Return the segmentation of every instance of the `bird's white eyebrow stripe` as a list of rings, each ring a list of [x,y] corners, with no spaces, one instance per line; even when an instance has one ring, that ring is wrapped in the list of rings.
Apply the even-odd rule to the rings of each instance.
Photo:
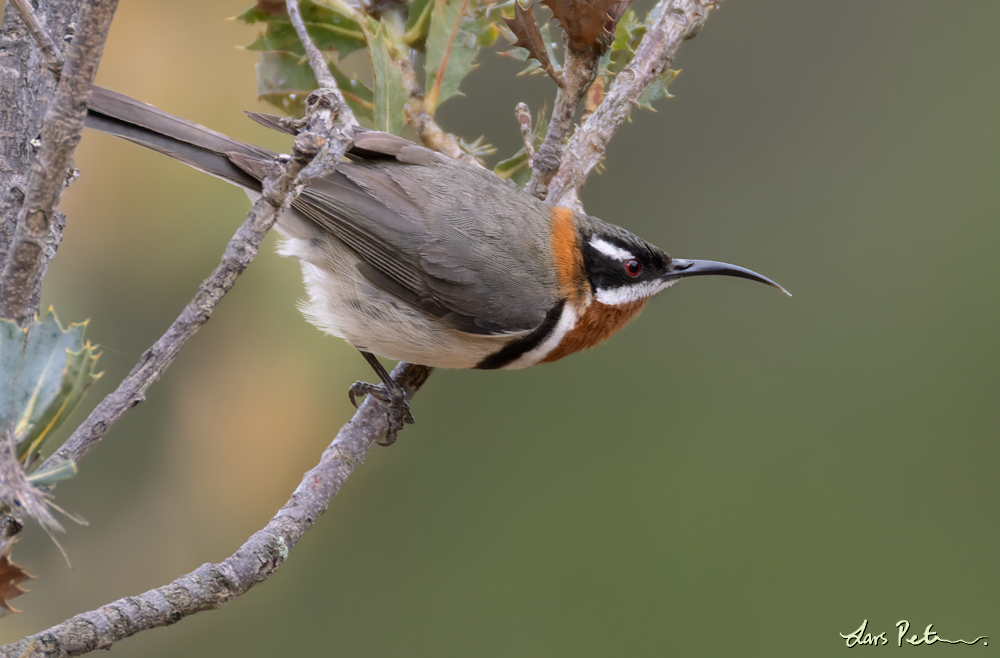
[[[622,261],[635,258],[632,253],[600,238],[595,238],[590,239],[590,245],[603,254],[613,259],[622,260]]]

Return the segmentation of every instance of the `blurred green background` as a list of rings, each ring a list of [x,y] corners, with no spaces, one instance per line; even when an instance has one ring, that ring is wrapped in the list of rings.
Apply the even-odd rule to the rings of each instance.
[[[552,365],[516,372],[436,372],[413,405],[417,420],[391,449],[376,449],[275,576],[229,606],[116,644],[115,656],[318,655],[381,656],[838,655],[863,620],[894,643],[898,619],[950,639],[1000,636],[998,496],[1000,321],[995,262],[1000,235],[999,2],[726,1],[674,63],[683,71],[657,114],[637,111],[610,146],[604,175],[592,177],[582,196],[588,212],[630,229],[678,256],[729,261],[757,270],[791,289],[794,299],[745,280],[708,278],[685,281],[656,299],[637,321],[603,347]],[[91,521],[61,537],[73,568],[36,528],[27,532],[14,557],[38,577],[15,603],[24,613],[2,620],[0,640],[8,642],[120,597],[137,594],[230,554],[273,515],[348,416],[347,385],[372,374],[353,349],[304,323],[294,305],[302,293],[296,263],[273,254],[274,238],[169,372],[57,491],[57,503]],[[64,322],[91,318],[88,337],[104,346],[105,377],[84,403],[90,407],[112,388],[187,302],[249,207],[242,192],[130,144],[88,132],[75,158],[82,175],[64,197],[69,226],[44,291]],[[242,109],[269,110],[254,99],[254,54],[235,47],[253,40],[255,30],[225,19],[246,7],[249,0],[122,2],[97,81],[236,137],[282,147],[284,142],[243,118]],[[508,154],[520,144],[512,107],[522,99],[536,108],[552,91],[546,78],[513,78],[517,64],[486,52],[481,68],[439,115],[446,128],[471,137],[482,134]],[[938,655],[985,651],[937,645]]]

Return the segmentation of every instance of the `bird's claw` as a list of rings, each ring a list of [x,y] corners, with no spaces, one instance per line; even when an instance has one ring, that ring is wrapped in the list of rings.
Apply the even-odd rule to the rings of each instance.
[[[414,418],[405,397],[404,391],[398,387],[388,388],[384,385],[378,385],[358,381],[351,386],[348,393],[351,402],[357,409],[359,405],[358,398],[370,395],[381,403],[386,410],[387,428],[384,440],[378,441],[379,445],[386,446],[392,445],[396,439],[397,432],[403,428],[405,424],[414,424]]]

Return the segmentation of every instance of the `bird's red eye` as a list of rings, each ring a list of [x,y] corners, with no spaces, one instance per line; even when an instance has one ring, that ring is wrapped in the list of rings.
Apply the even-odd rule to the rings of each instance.
[[[626,271],[630,276],[634,277],[638,276],[642,269],[642,265],[640,261],[636,259],[629,259],[625,261],[624,266]]]

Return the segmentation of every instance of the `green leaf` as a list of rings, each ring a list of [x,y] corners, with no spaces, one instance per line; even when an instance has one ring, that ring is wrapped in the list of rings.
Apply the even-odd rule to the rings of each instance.
[[[648,109],[653,110],[652,102],[665,98],[671,98],[672,96],[668,90],[668,85],[676,78],[680,71],[678,70],[667,69],[655,80],[650,83],[638,99],[638,106]]]
[[[526,68],[519,72],[517,75],[527,75],[546,72],[543,66],[534,58],[529,59],[531,55],[525,48],[517,47],[501,54],[527,62]],[[543,23],[539,28],[546,54],[552,65],[554,73],[558,76],[562,73],[562,66],[559,62],[553,47],[553,39],[551,31],[550,23]]]
[[[357,118],[373,120],[374,92],[368,85],[353,77],[349,77],[334,65],[330,63],[329,68],[335,80],[345,99]]]
[[[489,26],[471,16],[471,0],[435,0],[426,43],[426,57],[425,68],[426,74],[424,107],[432,115],[439,105],[459,93],[460,82],[475,68],[474,61],[478,53],[479,34]]]
[[[39,454],[43,443],[77,406],[86,390],[101,376],[93,372],[98,356],[95,346],[83,340],[85,324],[72,324],[64,331],[51,311],[45,317],[23,330],[14,323],[0,319],[0,427],[12,429],[20,460],[29,461]]]
[[[321,3],[310,0],[303,0],[300,4],[300,11],[310,37],[320,51],[335,51],[342,57],[365,46],[364,34],[351,8],[332,0],[325,0]],[[270,14],[255,7],[240,14],[235,18],[248,24],[267,23],[267,30],[245,49],[256,51],[279,51],[303,55],[304,49],[285,11]]]
[[[409,13],[405,28],[403,39],[406,44],[419,51],[423,51],[428,33],[434,5],[433,0],[411,0],[408,9]]]
[[[512,156],[497,163],[494,169],[494,173],[505,180],[513,180],[519,187],[523,187],[527,183],[530,178],[530,170],[528,166],[528,160],[524,147]]]
[[[486,142],[483,135],[470,142],[464,139],[459,139],[459,145],[462,151],[472,156],[477,160],[481,162],[487,157],[496,153],[497,149],[492,145]]]
[[[285,52],[273,51],[262,51],[260,55],[260,60],[257,67],[257,93],[259,97],[291,115],[300,117],[304,112],[304,102],[310,93],[317,88],[317,82],[309,65],[300,56]]]
[[[617,24],[615,29],[614,38],[609,49],[599,58],[598,71],[599,76],[611,74],[616,75],[630,63],[634,57],[635,51],[647,31],[647,26],[639,22],[634,12],[629,8]]]
[[[266,51],[260,53],[260,60],[257,67],[257,96],[290,115],[302,116],[304,112],[304,101],[313,90],[317,88],[317,83],[313,72],[307,61],[293,54],[274,51]],[[372,119],[373,114],[373,91],[362,82],[345,74],[330,62],[328,67],[349,106],[358,118]]]
[[[523,147],[512,156],[498,163],[494,169],[494,173],[504,179],[511,180],[522,189],[528,183],[531,173]],[[549,120],[547,105],[543,105],[536,114],[534,122],[533,120],[531,142],[537,150],[542,141],[542,137],[547,131]]]
[[[264,11],[259,4],[239,14],[236,18],[248,24],[264,23],[267,29],[245,48],[260,53],[257,75],[259,97],[290,114],[300,116],[304,109],[302,104],[309,93],[317,88],[317,82],[304,56],[304,49],[281,4],[275,6],[274,12]],[[336,0],[302,0],[300,10],[309,33],[320,52],[336,52],[340,58],[366,46],[365,34],[357,20],[355,10]],[[349,82],[340,88],[347,95],[353,95],[355,103],[348,97],[348,102],[356,113],[364,117],[365,111],[359,111],[356,105],[364,106],[367,99],[357,83],[342,75],[338,77],[336,67],[330,64],[339,87],[342,79]]]
[[[404,124],[404,110],[409,94],[402,82],[402,72],[390,49],[391,45],[384,26],[370,18],[365,30],[368,41],[368,48],[372,63],[375,84],[373,104],[373,113],[374,127],[378,130],[398,135]]]
[[[634,50],[638,43],[646,32],[647,28],[644,24],[640,23],[635,13],[632,9],[628,9],[616,25],[614,39],[612,43],[611,50],[616,51],[625,51],[634,54]]]
[[[77,467],[76,462],[70,461],[65,461],[43,471],[37,470],[27,476],[27,481],[32,485],[36,487],[48,487],[57,482],[68,479],[77,473]]]
[[[233,20],[238,20],[250,25],[260,22],[265,22],[271,18],[272,14],[266,12],[258,5],[254,5],[233,17]],[[284,16],[284,10],[280,13]]]

